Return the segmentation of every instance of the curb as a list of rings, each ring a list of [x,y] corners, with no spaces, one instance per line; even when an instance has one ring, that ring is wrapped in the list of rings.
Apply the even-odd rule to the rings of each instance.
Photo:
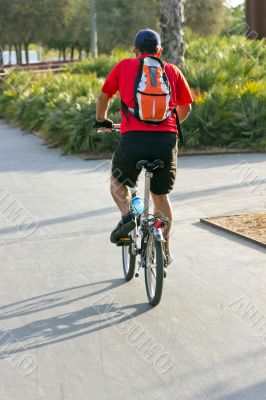
[[[214,149],[212,150],[199,150],[183,151],[179,149],[178,152],[178,157],[197,156],[206,156],[223,155],[244,154],[265,154],[264,152],[260,152],[249,149],[233,150],[225,150],[227,149],[219,150]],[[93,153],[76,153],[75,155],[81,158],[86,161],[90,160],[111,159],[112,159],[113,153],[99,153],[101,154]]]
[[[195,156],[207,156],[222,155],[245,154],[266,154],[266,152],[258,151],[251,149],[240,149],[212,148],[200,150],[195,149],[187,150],[183,150],[179,148],[178,151],[178,157]],[[75,156],[80,158],[86,161],[93,160],[97,160],[112,159],[113,155],[113,152],[103,152],[101,153],[69,153],[69,155]],[[60,147],[60,146],[53,142],[44,138],[40,133],[34,131],[29,133],[43,140],[44,144],[49,148],[58,148],[61,152],[62,155],[65,155],[64,151]]]

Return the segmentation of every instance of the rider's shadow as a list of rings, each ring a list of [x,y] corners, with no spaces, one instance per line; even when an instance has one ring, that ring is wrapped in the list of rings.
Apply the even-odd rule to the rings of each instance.
[[[104,281],[96,282],[56,291],[24,300],[0,307],[0,321],[16,317],[19,317],[38,312],[62,306],[67,306],[71,304],[88,298],[94,296],[99,295],[105,292],[126,283],[123,279],[113,279]],[[96,287],[97,288],[93,291],[88,290],[92,287]],[[102,284],[105,286],[101,288]],[[81,293],[85,290],[84,294]]]
[[[110,293],[110,289],[117,287],[125,282],[123,279],[104,281],[62,290],[5,306],[0,308],[0,320],[24,316],[34,313],[36,319],[36,313],[46,310],[62,306],[68,306],[78,301],[97,295],[96,299],[93,299],[93,303],[81,309],[33,321],[18,328],[0,330],[0,359],[7,358],[13,354],[23,352],[68,340],[81,336],[87,335],[97,331],[121,324],[151,309],[149,305],[145,303],[124,306],[115,301]],[[98,289],[80,296],[72,297],[68,293],[83,290],[94,285],[101,285],[108,284],[104,288]],[[8,335],[8,347],[3,345]]]

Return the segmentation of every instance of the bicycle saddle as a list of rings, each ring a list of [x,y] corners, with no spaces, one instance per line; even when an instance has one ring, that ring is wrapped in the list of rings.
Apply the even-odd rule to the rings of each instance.
[[[144,167],[147,171],[151,172],[157,169],[165,168],[164,167],[164,163],[162,160],[158,159],[157,159],[153,161],[143,160],[138,161],[136,165],[136,168],[140,170]]]

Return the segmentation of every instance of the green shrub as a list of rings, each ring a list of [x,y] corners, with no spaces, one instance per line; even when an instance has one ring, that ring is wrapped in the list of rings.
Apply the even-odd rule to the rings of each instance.
[[[187,41],[186,60],[182,68],[191,86],[197,94],[191,115],[184,123],[186,142],[188,147],[223,146],[234,148],[249,148],[261,151],[266,151],[266,50],[265,41],[248,41],[241,37],[217,37],[199,38],[189,33]],[[0,81],[0,116],[26,130],[37,130],[46,138],[51,140],[61,146],[65,152],[101,151],[113,151],[119,139],[119,134],[98,134],[91,127],[95,117],[96,100],[105,77],[113,66],[122,58],[131,57],[131,53],[117,49],[111,56],[103,55],[96,60],[90,59],[67,67],[66,72],[62,74],[46,74],[37,75],[22,72],[12,73],[7,80]],[[116,121],[120,121],[120,103],[118,95],[112,102],[109,112],[110,118]]]
[[[39,130],[47,138],[51,139],[60,145],[66,152],[77,151],[84,146],[89,150],[93,151],[95,147],[90,132],[92,123],[95,117],[96,98],[102,84],[103,80],[97,78],[95,74],[87,75],[76,75],[68,73],[57,75],[50,74],[38,76],[29,74],[23,74],[23,80],[21,73],[12,74],[12,78],[4,82],[0,86],[0,114],[13,123],[18,124],[23,128],[30,131]]]
[[[207,93],[199,97],[189,118],[185,121],[184,126],[188,145],[195,147],[210,146],[224,146],[234,148],[249,148],[264,151],[266,150],[266,137],[265,133],[266,121],[266,88],[265,81],[248,82],[240,88],[239,86],[228,86],[216,85]]]
[[[73,74],[88,74],[95,73],[97,77],[105,78],[113,67],[122,59],[125,58],[133,57],[133,53],[131,53],[122,49],[117,49],[112,52],[111,56],[106,54],[100,55],[97,59],[89,58],[85,60],[66,67],[66,71],[67,71]]]
[[[215,84],[241,84],[252,79],[257,80],[266,78],[266,41],[249,41],[242,37],[234,36],[229,38],[225,37],[218,37],[196,38],[192,35],[189,35],[189,40],[187,45],[185,62],[181,68],[188,80],[191,87],[200,89],[202,91],[209,91]]]

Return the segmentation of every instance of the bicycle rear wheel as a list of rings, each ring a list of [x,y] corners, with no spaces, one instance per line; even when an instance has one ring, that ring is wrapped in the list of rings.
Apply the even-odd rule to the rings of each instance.
[[[135,269],[136,259],[136,255],[133,254],[133,249],[134,243],[133,243],[128,246],[124,245],[122,247],[122,258],[124,275],[126,280],[128,281],[132,279],[134,275]]]
[[[163,256],[162,243],[158,241],[155,241],[152,234],[150,234],[147,242],[147,246],[145,256],[145,280],[146,290],[149,301],[150,304],[154,306],[158,305],[161,299],[162,292],[163,288],[164,272],[164,260]]]

